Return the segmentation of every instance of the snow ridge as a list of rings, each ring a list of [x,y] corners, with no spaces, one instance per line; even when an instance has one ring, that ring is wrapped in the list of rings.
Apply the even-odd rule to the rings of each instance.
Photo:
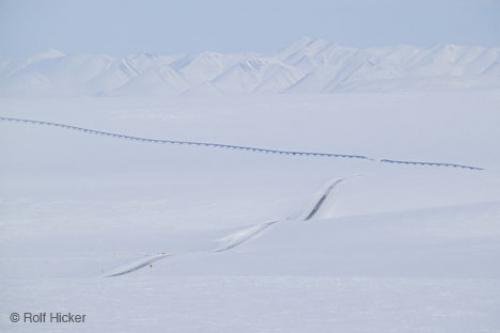
[[[326,188],[322,190],[319,198],[315,198],[312,210],[308,209],[306,214],[302,214],[297,218],[287,218],[250,226],[232,233],[217,240],[217,247],[211,250],[212,253],[219,253],[229,251],[257,237],[267,231],[271,227],[278,223],[290,221],[308,221],[312,219],[316,219],[317,214],[321,207],[325,205],[325,201],[331,194],[333,189],[347,178],[341,178],[328,181]],[[131,273],[152,264],[152,263],[173,255],[163,252],[158,254],[146,256],[125,265],[118,267],[107,273],[102,277],[115,277]]]

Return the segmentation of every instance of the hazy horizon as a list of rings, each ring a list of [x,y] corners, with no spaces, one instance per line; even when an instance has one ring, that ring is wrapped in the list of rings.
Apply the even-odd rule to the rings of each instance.
[[[500,7],[500,2],[490,0],[469,1],[465,0],[411,1],[381,0],[333,1],[315,0],[304,3],[292,3],[282,0],[265,1],[259,0],[249,3],[220,0],[200,3],[192,0],[168,2],[152,0],[142,2],[113,0],[102,2],[96,0],[74,1],[49,0],[45,1],[24,0],[20,1],[0,0],[0,51],[3,57],[24,57],[52,48],[68,54],[83,53],[94,53],[118,56],[141,52],[160,54],[195,53],[206,51],[229,53],[246,51],[264,53],[272,53],[305,36],[324,39],[342,45],[362,48],[401,45],[414,45],[420,47],[428,47],[439,44],[478,45],[488,47],[500,46]]]
[[[12,60],[31,57],[51,52],[59,52],[65,55],[78,55],[82,54],[91,55],[103,55],[117,58],[124,57],[136,54],[149,54],[161,56],[186,56],[197,55],[206,52],[211,52],[223,54],[235,54],[254,53],[260,56],[272,56],[276,54],[290,46],[294,43],[307,38],[313,40],[325,40],[336,46],[358,49],[362,50],[365,49],[390,48],[397,47],[415,47],[421,49],[428,49],[441,46],[454,45],[458,46],[471,47],[500,48],[500,46],[488,46],[480,44],[464,43],[435,43],[433,44],[420,46],[415,44],[405,43],[365,46],[355,46],[347,44],[335,43],[337,42],[326,39],[312,36],[302,36],[290,41],[288,44],[281,45],[277,45],[276,48],[268,51],[259,52],[254,50],[224,51],[213,49],[199,50],[191,52],[153,52],[149,50],[139,50],[134,52],[122,54],[118,54],[107,52],[69,52],[64,49],[53,47],[49,47],[44,49],[34,50],[31,54],[15,55],[7,58]]]

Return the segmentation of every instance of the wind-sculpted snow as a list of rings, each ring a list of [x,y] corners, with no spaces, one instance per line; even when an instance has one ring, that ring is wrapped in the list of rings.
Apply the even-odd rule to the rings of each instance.
[[[117,268],[111,272],[107,273],[106,277],[114,277],[130,273],[145,267],[159,260],[163,259],[170,255],[165,253],[161,253],[156,255],[146,257],[133,262],[123,266]]]
[[[281,221],[273,221],[262,224],[250,227],[231,234],[219,240],[222,245],[213,251],[216,252],[222,252],[230,250],[251,239],[255,237],[263,232],[273,225]]]
[[[263,153],[302,157],[316,157],[339,158],[358,159],[373,162],[378,160],[364,155],[352,154],[344,154],[325,152],[301,151],[288,150],[267,148],[206,142],[187,141],[168,139],[154,139],[104,131],[45,121],[7,117],[0,117],[0,121],[26,124],[31,125],[36,125],[56,127],[71,130],[82,132],[88,134],[106,136],[126,140],[157,144],[164,144],[185,145],[234,150],[239,150],[257,153]],[[379,162],[406,165],[436,167],[446,167],[459,168],[479,171],[485,169],[478,167],[453,163],[437,162],[430,162],[408,161],[388,159],[380,159]]]
[[[331,194],[334,189],[342,182],[347,178],[340,178],[328,184],[328,185],[317,201],[315,203],[312,208],[306,212],[308,214],[302,219],[305,221],[311,220],[313,218],[317,215],[321,208],[324,204],[326,200]]]
[[[289,217],[274,221],[253,225],[231,233],[219,239],[215,240],[215,246],[207,252],[219,253],[228,251],[233,249],[260,235],[275,225],[279,223],[291,221],[309,221],[316,218],[317,214],[331,196],[334,189],[348,178],[340,178],[328,181],[319,195],[312,203],[312,207],[307,207],[304,213],[295,218]],[[134,272],[165,258],[174,255],[182,255],[187,253],[182,253],[168,254],[163,252],[158,254],[147,256],[122,266],[116,268],[104,275],[104,277],[114,277],[123,275]],[[200,248],[190,253],[199,253],[208,251]]]

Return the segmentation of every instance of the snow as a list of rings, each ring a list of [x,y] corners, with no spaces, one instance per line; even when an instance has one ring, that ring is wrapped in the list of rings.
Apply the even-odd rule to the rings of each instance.
[[[412,92],[309,94],[226,94],[214,82],[202,83],[197,93],[190,91],[179,57],[165,58],[145,54],[127,58],[128,75],[112,60],[104,76],[91,71],[95,84],[87,87],[102,91],[109,82],[126,82],[120,88],[95,96],[0,98],[1,116],[51,122],[95,130],[90,132],[54,126],[0,120],[0,184],[0,330],[4,332],[66,331],[147,332],[497,332],[500,328],[500,280],[500,157],[497,153],[500,96],[496,91]],[[250,76],[258,78],[278,72],[280,85],[293,64],[284,61],[309,45],[303,54],[320,63],[336,52],[337,45],[304,40],[272,60],[245,63]],[[287,150],[362,155],[371,159],[357,159],[266,153],[209,146],[170,144],[113,137],[98,131],[144,138],[204,142]],[[86,323],[68,325],[11,323],[7,317],[11,312],[79,312],[87,315]],[[413,56],[421,51],[410,46],[396,50],[378,49],[381,77],[387,77],[392,65],[422,63]],[[382,163],[382,159],[453,163],[478,166],[484,171],[442,166]],[[184,63],[198,66],[207,60],[212,70],[222,55],[207,54]],[[438,48],[434,53],[457,52],[466,64],[482,52]]]
[[[285,93],[292,94],[315,93],[419,91],[457,91],[490,89],[498,91],[500,84],[498,71],[500,48],[448,44],[422,48],[405,45],[387,47],[359,48],[341,46],[323,39],[303,38],[272,54],[202,52],[197,54],[177,55],[154,55],[145,53],[129,55],[121,58],[104,55],[67,55],[55,50],[50,50],[19,61],[2,60],[0,68],[0,96],[8,97],[23,96],[104,96],[124,95],[128,96],[143,95],[150,91],[154,94],[180,95],[185,94],[193,95],[229,94],[270,94]]]

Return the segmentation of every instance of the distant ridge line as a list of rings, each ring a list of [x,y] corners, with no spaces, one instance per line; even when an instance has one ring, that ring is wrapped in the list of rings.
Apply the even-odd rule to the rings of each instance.
[[[324,39],[302,38],[275,52],[204,52],[172,54],[154,54],[142,52],[120,56],[80,53],[67,55],[54,49],[22,58],[0,57],[0,96],[20,98],[24,97],[127,96],[146,96],[151,97],[192,95],[196,96],[294,94],[329,94],[353,92],[363,93],[374,92],[421,92],[444,91],[496,90],[500,88],[500,47],[442,44],[427,47],[400,45],[373,47],[356,47],[339,45]]]
[[[107,136],[124,140],[130,140],[148,143],[163,144],[172,144],[199,146],[215,148],[240,150],[257,153],[264,153],[294,156],[324,157],[335,158],[343,158],[358,159],[383,163],[419,166],[438,167],[449,167],[480,171],[485,169],[479,167],[453,163],[433,162],[411,161],[384,159],[377,160],[363,155],[344,154],[324,152],[299,151],[278,149],[274,149],[258,147],[206,142],[187,141],[168,139],[154,139],[134,136],[80,127],[59,123],[46,121],[0,116],[0,121],[46,126],[52,126],[82,132],[87,134]]]

